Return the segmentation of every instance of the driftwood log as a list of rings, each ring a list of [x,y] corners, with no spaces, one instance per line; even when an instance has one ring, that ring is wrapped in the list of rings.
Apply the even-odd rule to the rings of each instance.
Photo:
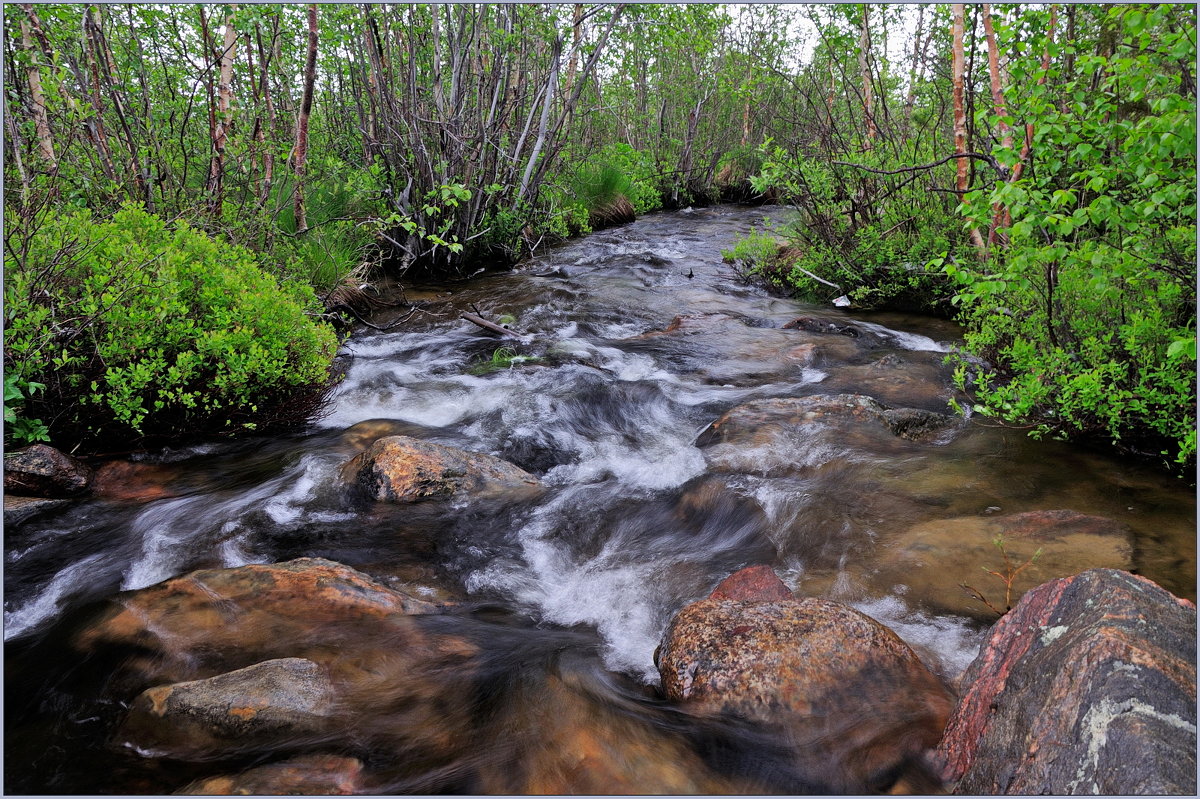
[[[506,337],[519,338],[519,335],[513,331],[489,321],[477,315],[464,312],[460,317],[486,330]]]

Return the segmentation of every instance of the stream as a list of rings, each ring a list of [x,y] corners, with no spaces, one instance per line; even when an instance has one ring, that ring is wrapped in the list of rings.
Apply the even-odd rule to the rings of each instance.
[[[344,564],[416,597],[459,607],[442,619],[491,658],[490,713],[541,685],[528,675],[552,662],[559,679],[586,692],[594,713],[633,718],[672,735],[711,766],[767,790],[794,792],[814,785],[780,764],[787,757],[732,723],[702,729],[675,714],[657,695],[656,648],[673,614],[743,566],[769,564],[794,593],[844,602],[893,629],[951,686],[974,659],[990,622],[966,595],[945,601],[939,578],[985,586],[978,564],[956,577],[955,542],[1005,516],[1067,510],[1112,521],[1129,535],[1128,566],[1182,597],[1195,600],[1196,496],[1183,482],[1118,457],[993,426],[981,418],[952,419],[936,434],[916,441],[834,425],[768,426],[715,440],[709,425],[737,406],[779,398],[862,394],[888,406],[949,414],[948,401],[956,396],[944,358],[962,337],[952,322],[898,313],[856,313],[779,298],[740,281],[719,252],[755,227],[787,218],[785,209],[720,206],[656,214],[558,246],[512,272],[486,274],[458,287],[406,290],[426,309],[387,333],[362,329],[342,346],[347,372],[324,416],[298,435],[206,444],[139,457],[150,490],[126,499],[86,499],[6,531],[4,616],[6,649],[6,788],[9,793],[168,793],[205,774],[230,773],[271,758],[261,751],[234,753],[222,765],[148,756],[110,742],[130,699],[114,688],[111,657],[75,655],[68,642],[106,599],[196,570],[320,557]],[[452,498],[395,507],[350,499],[339,470],[369,442],[383,435],[403,435],[497,456],[538,477],[544,489],[532,500]],[[365,758],[369,792],[507,792],[511,784],[482,777],[519,756],[476,742],[465,755],[404,761],[376,745]],[[462,312],[505,321],[518,337],[501,338],[461,319]],[[932,567],[920,571],[895,558],[915,546],[931,553]],[[397,308],[372,318],[382,328],[405,312]],[[481,730],[477,701],[465,709]],[[913,545],[913,529],[929,533]]]

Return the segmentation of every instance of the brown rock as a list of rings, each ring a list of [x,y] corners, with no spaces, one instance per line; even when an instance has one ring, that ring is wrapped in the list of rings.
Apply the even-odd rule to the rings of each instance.
[[[92,469],[76,459],[44,444],[34,444],[24,449],[4,456],[4,491],[8,493],[38,497],[59,498],[79,495],[87,489],[92,478]]]
[[[744,568],[728,576],[717,585],[707,598],[744,601],[769,601],[794,598],[792,592],[779,578],[770,566],[762,565]]]
[[[284,563],[198,571],[139,590],[120,594],[94,623],[77,634],[75,644],[87,652],[103,645],[122,645],[151,650],[157,656],[142,663],[144,678],[152,683],[179,682],[199,675],[210,676],[267,659],[286,657],[336,643],[342,637],[361,633],[373,624],[386,621],[388,634],[417,640],[421,637],[406,614],[430,611],[432,606],[380,584],[352,568],[325,559],[303,558]],[[330,653],[312,659],[330,659]]]
[[[992,630],[991,636],[962,680],[963,694],[939,747],[946,777],[960,794],[1196,795],[1196,610],[1192,603],[1178,599],[1145,578],[1114,570],[1099,569],[1046,583],[1029,592]]]
[[[846,457],[846,451],[859,447],[873,452],[904,451],[897,439],[925,440],[955,424],[953,417],[915,409],[891,409],[869,397],[850,394],[756,400],[734,407],[713,423],[697,438],[696,445],[704,449],[710,470],[718,472],[740,472],[776,475],[798,468],[818,466],[832,459]]]
[[[176,795],[351,795],[363,792],[362,775],[363,764],[355,758],[323,754],[305,756],[253,768],[239,774],[213,777],[196,781],[176,792]]]
[[[369,497],[382,502],[404,503],[465,493],[480,495],[519,495],[535,491],[539,485],[537,479],[512,464],[489,455],[462,450],[405,436],[387,436],[376,441],[344,467],[344,475]]]
[[[138,749],[181,759],[206,759],[261,748],[273,749],[306,743],[328,731],[334,714],[335,691],[325,670],[314,662],[299,658],[285,658],[266,661],[208,679],[153,687],[137,696],[118,736],[119,740]]]
[[[93,494],[104,499],[132,502],[147,502],[180,495],[180,491],[172,485],[180,476],[177,468],[167,467],[161,465],[124,461],[111,461],[104,464],[97,470],[92,486]]]
[[[661,647],[659,666],[664,694],[694,712],[710,715],[728,715],[770,726],[792,745],[800,769],[839,792],[881,791],[910,772],[920,772],[924,751],[938,742],[951,706],[950,693],[898,636],[865,615],[832,601],[811,599],[750,602],[709,599],[688,605],[672,620]]]
[[[1041,554],[1018,574],[1009,593],[1009,604],[1014,604],[1024,592],[1051,579],[1073,575],[1090,568],[1130,568],[1132,564],[1132,533],[1127,527],[1111,520],[1067,510],[1047,510],[1003,516],[983,516],[938,520],[917,525],[899,536],[881,554],[878,580],[906,587],[906,597],[941,612],[970,615],[990,621],[997,615],[961,585],[971,586],[1002,612],[1006,607],[1006,587],[1002,579],[987,572],[994,571],[1005,574],[1027,563],[1040,548]],[[998,536],[1003,541],[1004,553],[994,544]],[[1005,553],[1011,565],[1005,566]]]
[[[573,685],[574,680],[551,674],[536,685],[525,685],[512,697],[497,722],[501,734],[493,737],[502,747],[484,762],[481,777],[483,793],[503,795],[623,795],[627,794],[706,795],[761,792],[716,776],[676,733],[654,725],[641,716],[615,709],[612,703],[596,699],[590,690]]]

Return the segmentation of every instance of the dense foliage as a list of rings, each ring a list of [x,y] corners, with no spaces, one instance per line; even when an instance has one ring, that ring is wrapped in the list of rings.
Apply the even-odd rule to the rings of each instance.
[[[168,231],[198,230],[241,260],[252,257],[282,285],[309,284],[330,308],[380,268],[448,280],[517,261],[553,241],[657,210],[725,199],[788,203],[798,211],[793,223],[734,244],[727,255],[744,277],[811,301],[956,314],[966,324],[968,351],[958,375],[980,413],[1045,434],[1099,437],[1128,449],[1188,465],[1195,453],[1195,12],[1187,5],[939,5],[485,4],[7,5],[5,11],[6,260],[22,263],[49,216],[90,209],[90,225],[131,224],[136,238],[156,216]],[[65,400],[64,381],[45,383],[23,359],[21,332],[36,326],[36,301],[5,310],[16,336],[5,348],[8,435],[23,439],[48,435],[28,410]],[[169,406],[136,390],[142,371],[108,382],[72,384],[79,394],[111,392],[113,422],[143,425]],[[294,300],[263,282],[274,303]],[[180,343],[150,342],[166,353]]]
[[[82,439],[108,441],[203,431],[252,429],[265,422],[301,422],[323,391],[337,343],[332,329],[311,316],[320,307],[309,285],[295,281],[279,283],[260,269],[253,253],[240,246],[219,242],[179,221],[171,228],[155,216],[132,206],[99,223],[86,210],[47,218],[13,247],[5,261],[5,392],[13,391],[13,434],[17,442],[69,435]]]

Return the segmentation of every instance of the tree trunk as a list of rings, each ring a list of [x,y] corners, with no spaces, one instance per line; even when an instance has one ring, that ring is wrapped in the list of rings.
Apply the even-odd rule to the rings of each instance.
[[[294,201],[294,209],[297,234],[308,229],[304,196],[304,183],[308,144],[308,125],[312,107],[315,79],[318,36],[317,15],[317,4],[313,3],[308,6],[308,29],[307,52],[304,76],[304,85],[300,110],[297,120],[293,165],[296,181]]]
[[[964,45],[965,9],[963,3],[953,3],[952,8],[952,77],[954,116],[954,144],[956,153],[960,154],[968,152],[967,122],[964,101],[964,76],[965,68]],[[960,197],[968,191],[970,178],[969,159],[965,156],[957,158],[956,189]],[[976,247],[982,251],[986,246],[980,233],[977,229],[972,228],[970,232],[971,238]]]
[[[22,46],[29,61],[27,69],[27,80],[30,92],[30,98],[38,144],[39,155],[46,162],[50,176],[56,175],[58,168],[46,108],[45,96],[41,84],[38,53],[33,43],[28,19],[21,19],[20,24]]]
[[[232,78],[237,39],[236,33],[233,23],[233,18],[238,6],[233,3],[225,20],[223,44],[219,61],[219,79],[217,87],[214,125],[211,132],[213,153],[211,158],[207,186],[210,198],[210,213],[218,219],[222,213],[224,163],[228,134],[232,124],[230,109],[232,104]]]
[[[999,60],[999,54],[990,4],[984,3],[982,8],[984,29],[988,52],[989,72],[994,112],[999,119],[998,128],[1001,139],[1001,147],[1007,150],[1011,148],[1013,143],[1013,136],[1011,127],[1005,119],[1007,112]],[[993,207],[993,220],[986,243],[990,246],[998,242],[998,229],[1011,224],[1011,218],[1004,206],[997,205]]]
[[[877,128],[873,110],[874,106],[873,87],[871,78],[870,59],[869,4],[862,4],[862,12],[859,43],[858,61],[863,88],[863,98],[864,112],[867,131],[865,149],[871,150],[877,135]]]
[[[923,51],[922,44],[922,32],[925,9],[925,5],[918,5],[918,17],[914,31],[914,42],[908,89],[906,95],[904,110],[904,119],[906,128],[910,127],[916,98],[916,87],[922,60]]]

